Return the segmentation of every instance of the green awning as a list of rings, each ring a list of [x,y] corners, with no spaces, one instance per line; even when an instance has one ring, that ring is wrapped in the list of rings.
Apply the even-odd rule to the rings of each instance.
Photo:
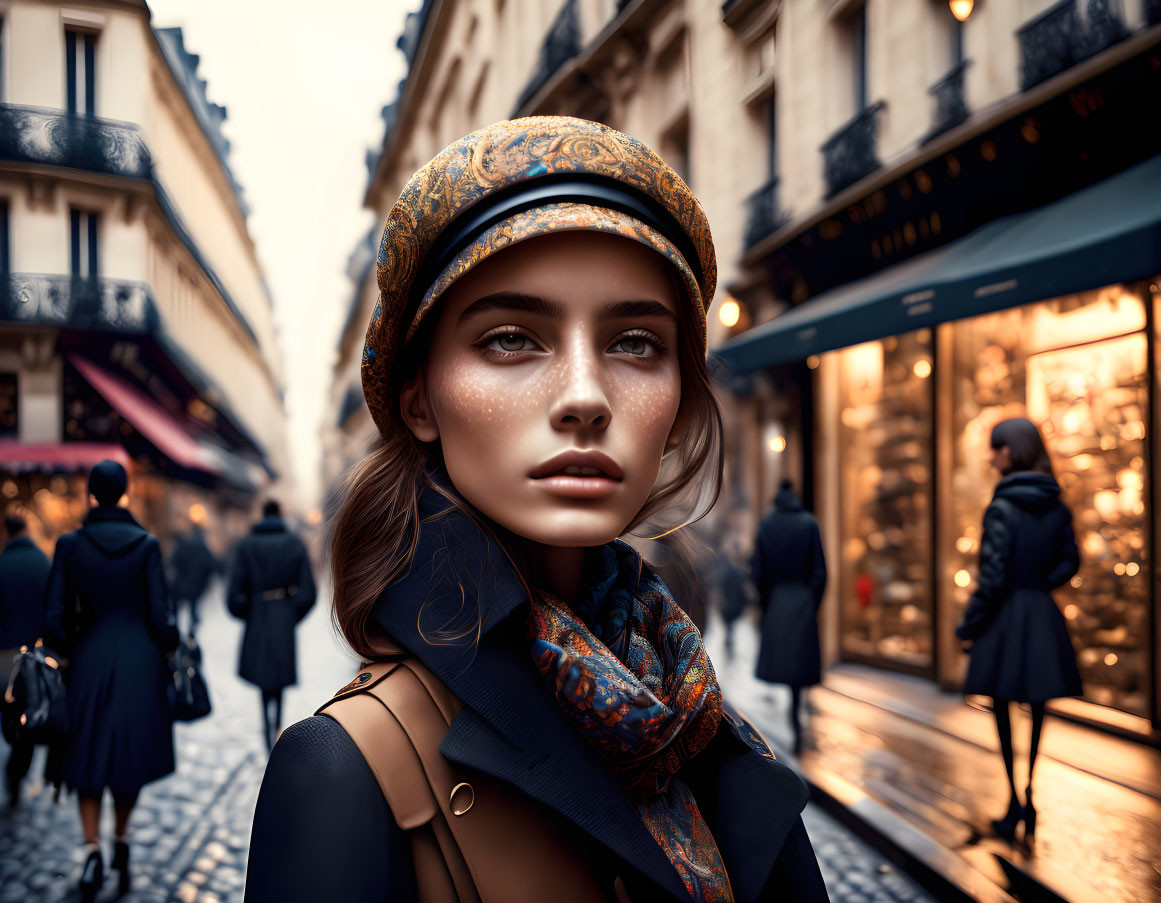
[[[993,221],[945,246],[834,289],[740,335],[716,349],[738,374],[924,327],[1116,283],[1148,278],[1161,273],[1161,154],[1120,173],[1040,208]]]

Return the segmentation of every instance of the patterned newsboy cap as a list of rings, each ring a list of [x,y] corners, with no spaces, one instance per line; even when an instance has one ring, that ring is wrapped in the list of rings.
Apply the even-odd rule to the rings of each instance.
[[[500,122],[470,134],[446,148],[411,178],[389,215],[378,252],[377,277],[380,294],[368,328],[362,362],[362,380],[365,398],[378,429],[386,435],[397,416],[396,363],[439,298],[455,281],[486,258],[518,242],[550,232],[589,230],[621,235],[654,249],[673,264],[692,303],[703,351],[706,343],[705,316],[716,286],[716,260],[707,218],[687,185],[657,154],[640,142],[600,123],[569,117],[544,116]]]

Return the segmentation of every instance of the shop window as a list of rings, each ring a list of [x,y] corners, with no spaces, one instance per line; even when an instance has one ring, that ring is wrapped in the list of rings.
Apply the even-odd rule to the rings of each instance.
[[[11,372],[0,372],[0,439],[15,439],[19,437],[18,400],[18,374]]]
[[[1055,593],[1069,626],[1089,701],[1148,717],[1150,705],[1149,584],[1147,432],[1149,398],[1145,306],[1140,296],[1120,285],[963,321],[954,325],[952,474],[949,496],[952,518],[943,578],[952,588],[952,619],[957,621],[971,594],[978,555],[982,516],[1000,476],[990,468],[990,432],[995,423],[1011,416],[1026,416],[1041,427],[1066,504],[1072,509],[1082,566],[1074,579]]]
[[[927,673],[933,664],[932,533],[932,335],[927,329],[839,351],[841,366],[841,510],[843,543],[840,579],[840,640],[843,657]]]

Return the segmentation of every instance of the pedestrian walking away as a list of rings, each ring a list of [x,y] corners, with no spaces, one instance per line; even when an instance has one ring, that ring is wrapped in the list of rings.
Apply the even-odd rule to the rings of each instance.
[[[184,606],[189,606],[189,635],[194,636],[199,622],[199,604],[213,575],[219,570],[219,563],[207,545],[201,525],[191,522],[187,531],[177,537],[170,561],[170,589],[178,611]]]
[[[93,901],[103,882],[104,866],[98,841],[102,794],[107,787],[113,794],[115,812],[115,840],[112,868],[119,872],[119,892],[126,893],[130,885],[128,822],[141,787],[174,771],[173,733],[167,696],[169,672],[165,656],[179,645],[175,615],[165,582],[160,544],[125,508],[117,506],[127,490],[127,471],[116,461],[101,461],[91,472],[88,485],[92,506],[81,528],[58,538],[46,598],[46,640],[69,660],[68,687],[69,738],[63,776],[65,783],[76,790],[87,853],[81,879],[82,901]]]
[[[752,565],[752,580],[757,588],[762,611],[761,642],[754,675],[763,681],[787,685],[791,692],[790,720],[794,735],[795,754],[800,753],[802,746],[800,715],[802,689],[819,683],[821,679],[820,647],[817,616],[827,582],[827,571],[818,523],[797,497],[789,480],[783,479],[774,503],[774,508],[759,525]]]
[[[7,681],[14,659],[22,647],[31,647],[42,637],[44,622],[44,596],[51,566],[50,561],[27,534],[27,524],[23,517],[13,512],[5,515],[4,524],[9,540],[0,556],[0,669],[0,680]],[[25,740],[19,740],[12,745],[5,771],[9,808],[15,808],[19,803],[22,783],[30,767],[34,746]]]
[[[272,750],[280,728],[283,690],[297,682],[295,629],[315,603],[316,589],[308,552],[302,541],[286,527],[278,501],[265,502],[262,518],[236,548],[227,593],[228,606],[232,614],[246,622],[240,652],[238,674],[261,690],[262,724],[267,749]]]
[[[1022,821],[1025,840],[1034,837],[1037,813],[1032,801],[1032,779],[1048,699],[1082,695],[1082,683],[1067,625],[1050,592],[1070,580],[1080,568],[1070,510],[1060,501],[1060,487],[1053,476],[1049,455],[1038,429],[1030,420],[1015,418],[998,423],[991,435],[992,464],[1003,476],[984,515],[977,584],[956,634],[969,645],[970,661],[963,693],[991,696],[1010,794],[1007,813],[991,823],[997,834],[1012,841]],[[1025,802],[1021,805],[1016,788],[1010,710],[1012,701],[1031,704],[1032,724]]]
[[[681,178],[645,145],[600,123],[548,115],[497,123],[453,143],[412,177],[389,216],[380,247],[377,276],[380,292],[361,361],[364,396],[381,437],[367,459],[353,471],[334,519],[331,547],[336,622],[366,665],[312,717],[288,728],[270,756],[255,812],[246,889],[248,903],[471,899],[488,903],[636,901],[825,901],[827,892],[801,817],[809,791],[724,698],[692,613],[705,610],[704,579],[675,592],[621,535],[675,531],[712,507],[722,487],[722,419],[706,367],[706,308],[715,295],[716,261],[705,214]]]

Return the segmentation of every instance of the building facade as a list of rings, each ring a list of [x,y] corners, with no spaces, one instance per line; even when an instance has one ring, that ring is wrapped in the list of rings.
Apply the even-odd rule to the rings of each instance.
[[[600,120],[649,142],[685,177],[707,210],[719,256],[720,285],[710,313],[711,346],[731,367],[724,398],[729,436],[727,494],[702,529],[751,535],[782,477],[792,478],[820,519],[833,576],[822,611],[824,657],[921,675],[951,690],[959,685],[966,662],[952,631],[971,590],[982,515],[995,481],[986,464],[989,428],[1001,417],[1027,414],[1044,427],[1083,548],[1083,570],[1061,596],[1086,681],[1086,699],[1062,704],[1071,714],[1156,740],[1159,696],[1156,537],[1158,230],[1157,170],[1161,3],[1149,0],[741,0],[720,3],[582,0],[520,5],[502,0],[427,0],[399,39],[410,70],[385,114],[384,144],[370,154],[366,203],[381,225],[408,176],[447,143],[490,121],[531,113],[566,113]],[[375,301],[373,237],[351,260],[356,285],[335,368],[329,480],[360,456],[374,431],[357,390],[362,333]]]
[[[270,300],[247,227],[245,201],[228,163],[228,144],[219,130],[227,112],[207,99],[196,56],[185,49],[180,29],[153,29],[145,2],[85,2],[69,5],[11,0],[0,4],[0,386],[3,408],[0,444],[0,494],[29,514],[35,536],[46,544],[76,522],[87,506],[82,475],[96,459],[118,457],[131,469],[133,508],[147,526],[165,536],[190,515],[225,537],[240,532],[258,492],[275,491],[288,471],[282,384]]]

